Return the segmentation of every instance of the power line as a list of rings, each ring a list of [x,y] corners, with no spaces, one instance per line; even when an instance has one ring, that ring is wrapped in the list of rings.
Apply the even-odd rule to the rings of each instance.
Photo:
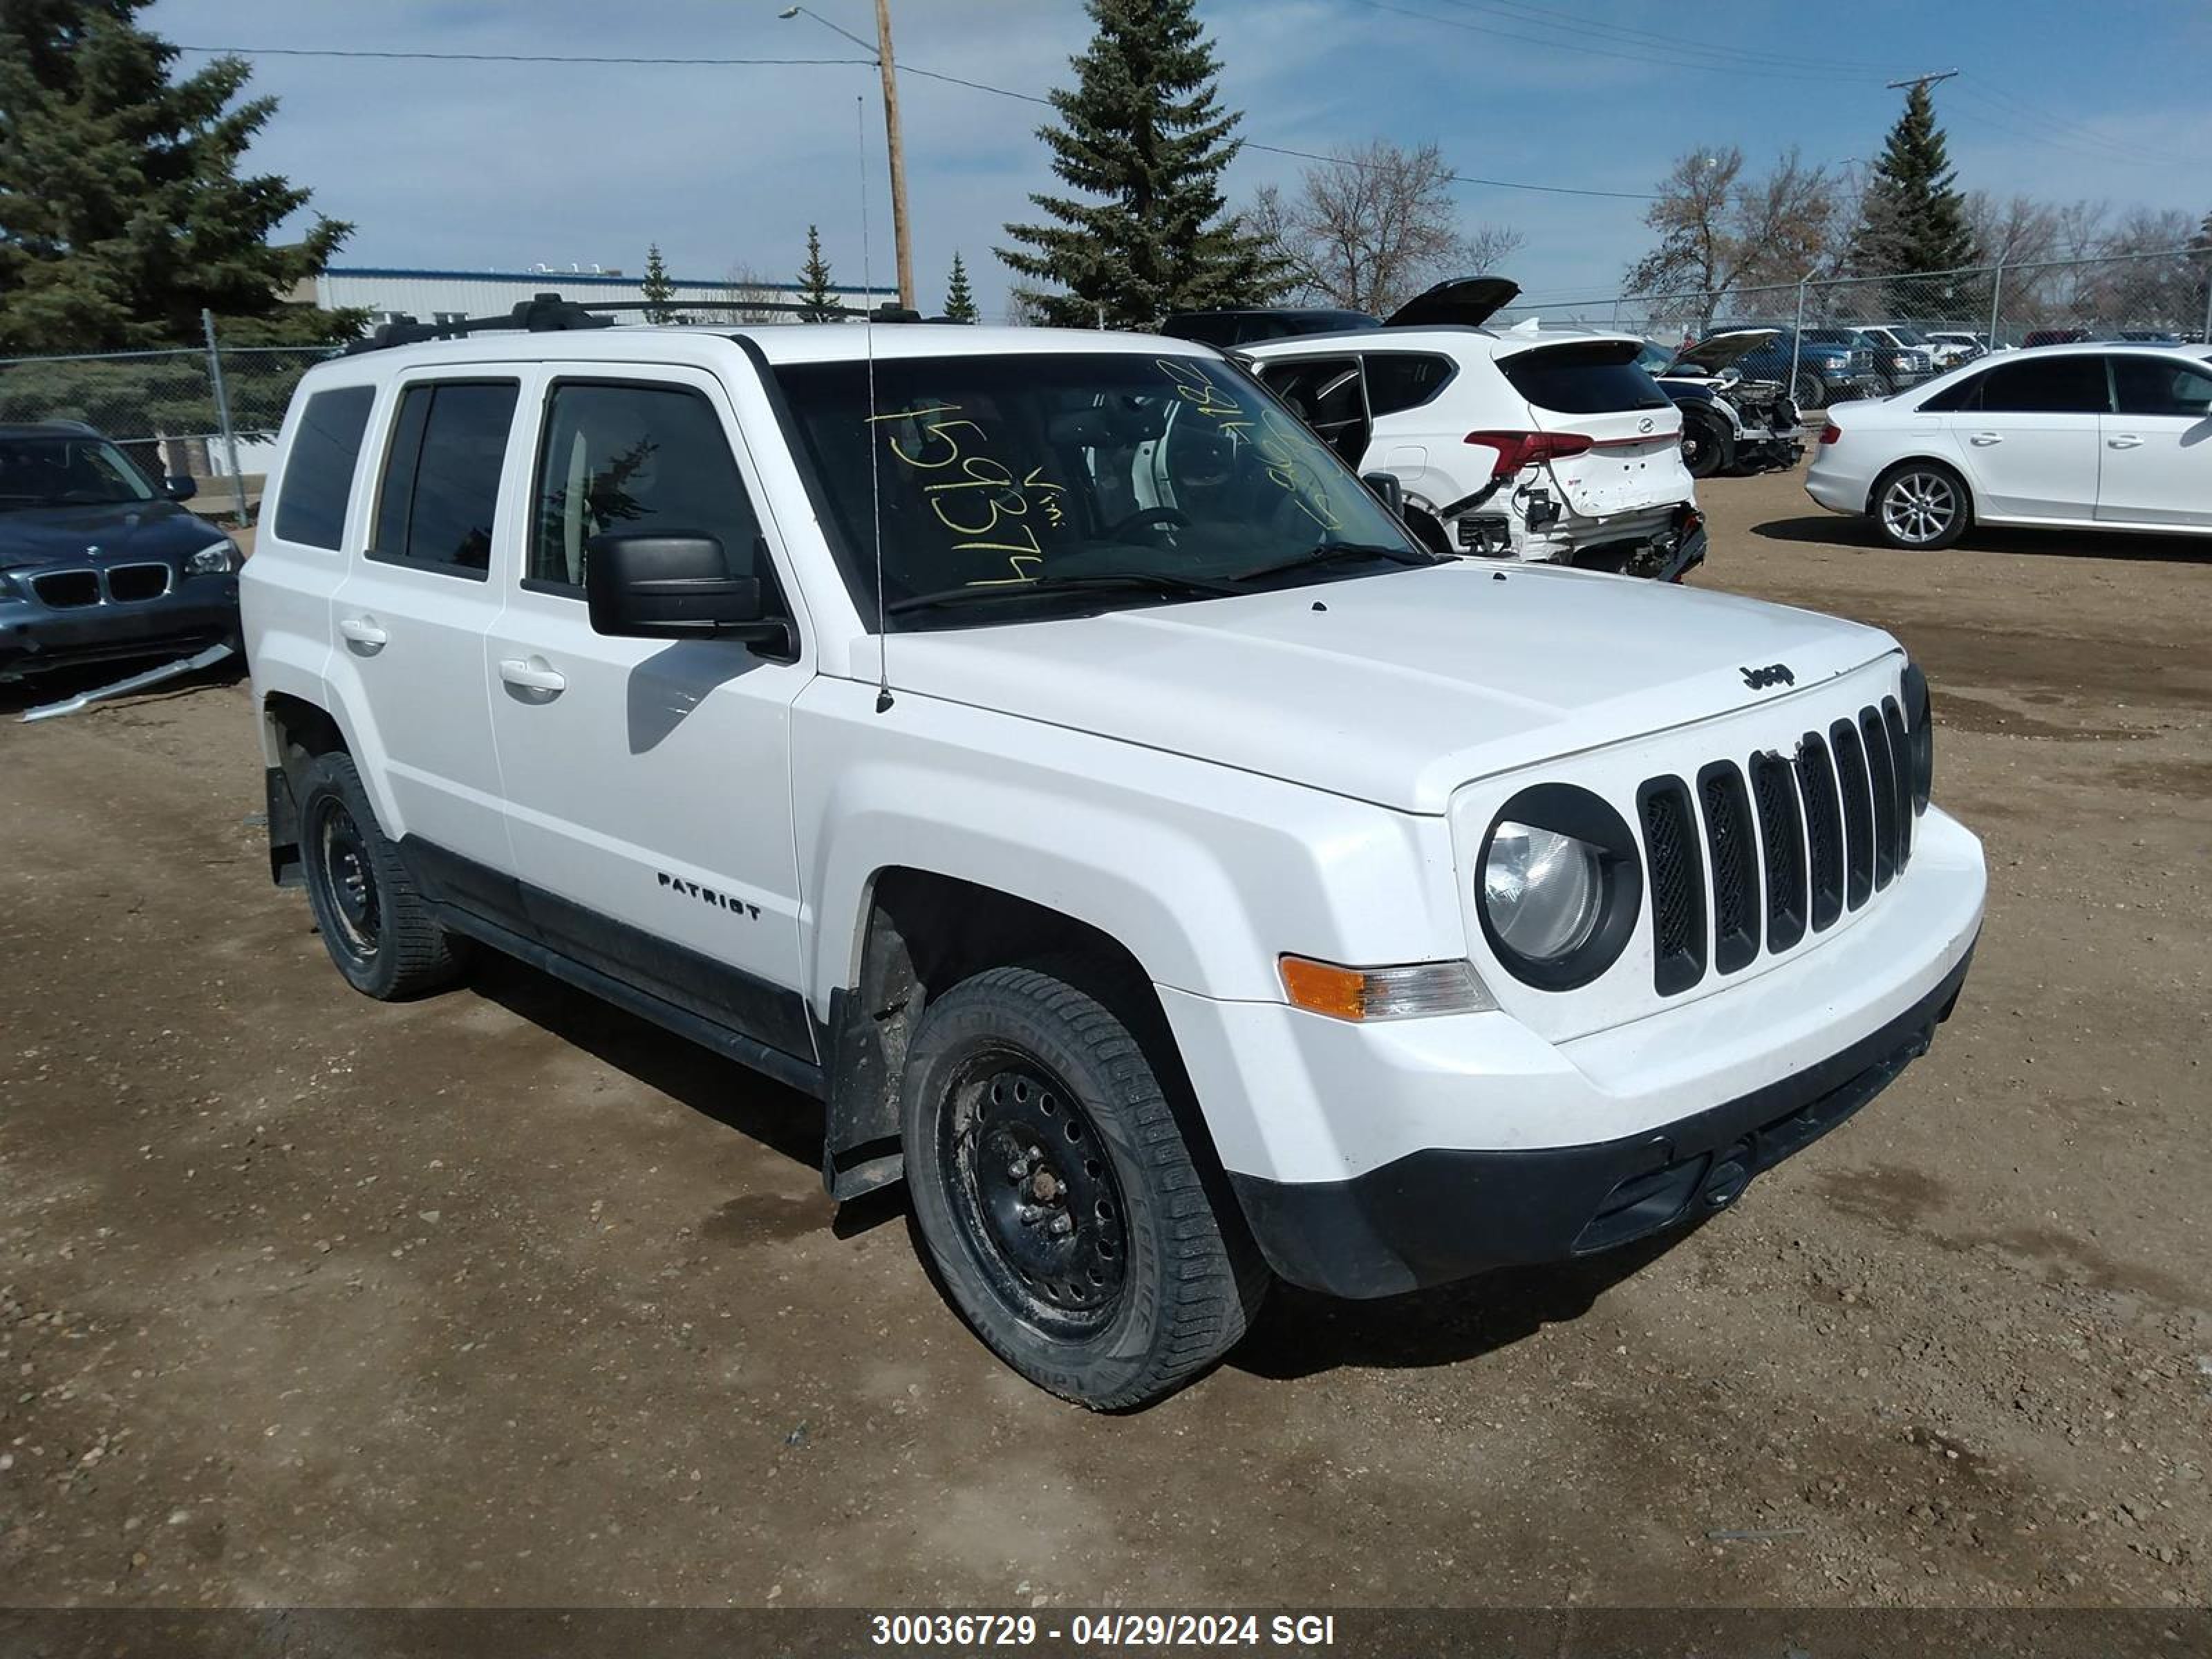
[[[1517,22],[1556,29],[1570,33],[1589,31],[1598,37],[1632,45],[1643,41],[1646,53],[1658,50],[1698,53],[1761,70],[1778,64],[1820,71],[1822,79],[1832,80],[1838,70],[1887,74],[1887,67],[1862,60],[1804,57],[1684,40],[1620,24],[1504,0],[1435,0],[1463,9],[1488,13]]]
[[[1648,67],[1657,65],[1716,72],[1735,72],[1738,65],[1686,57],[1662,55],[1660,49],[1622,50],[1583,41],[1522,33],[1493,26],[1442,16],[1379,0],[1353,0],[1370,9],[1444,27],[1540,46],[1550,51],[1566,51],[1632,63]],[[1842,78],[1832,73],[1813,73],[1770,67],[1763,70],[1760,79],[1796,81],[1835,85]]]
[[[276,57],[421,61],[489,62],[603,65],[696,66],[702,67],[857,65],[873,66],[873,58],[718,58],[385,50],[358,48],[270,48],[177,44],[173,48],[180,52],[251,58]]]
[[[849,65],[872,66],[874,60],[851,58],[691,58],[587,54],[507,53],[380,50],[361,48],[266,48],[179,44],[178,51],[215,55],[416,61],[504,62],[587,65],[648,66]],[[1485,188],[1608,199],[1645,201],[1659,199],[1654,193],[1559,185],[1450,173],[1444,175],[1450,181]],[[1049,98],[901,63],[900,72],[1032,104],[1052,106]],[[1240,141],[1246,149],[1305,160],[1367,169],[1374,164],[1249,140]]]

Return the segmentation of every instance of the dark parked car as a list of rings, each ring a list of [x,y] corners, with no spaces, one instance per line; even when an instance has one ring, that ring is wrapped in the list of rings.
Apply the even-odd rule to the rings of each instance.
[[[0,681],[17,680],[49,668],[98,660],[184,654],[238,638],[237,547],[222,531],[177,505],[193,493],[192,480],[179,477],[158,486],[116,445],[81,422],[56,422],[29,425],[0,425]]]
[[[2090,338],[2089,331],[2085,328],[2055,327],[2030,330],[2022,337],[2023,349],[2057,344],[2069,344],[2086,341]]]
[[[1684,463],[1694,478],[1738,471],[1758,471],[1793,466],[1802,455],[1799,410],[1778,379],[1747,378],[1740,367],[1745,360],[1771,354],[1775,330],[1752,329],[1716,334],[1678,350],[1649,343],[1638,360],[1680,410]]]
[[[1730,322],[1716,326],[1713,334],[1736,333],[1752,330],[1771,330],[1773,339],[1736,361],[1744,377],[1787,386],[1793,402],[1801,410],[1863,397],[1881,395],[1884,389],[1872,347],[1851,329],[1823,327],[1806,328],[1793,353],[1791,329],[1786,325]]]
[[[1501,276],[1484,276],[1441,281],[1382,319],[1358,310],[1322,307],[1249,307],[1170,313],[1157,331],[1168,337],[1194,341],[1222,349],[1293,336],[1339,333],[1392,326],[1480,325],[1520,295],[1518,285]]]

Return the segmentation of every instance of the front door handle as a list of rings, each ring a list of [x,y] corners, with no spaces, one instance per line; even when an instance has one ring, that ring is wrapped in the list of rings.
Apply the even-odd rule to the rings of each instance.
[[[1991,432],[1983,432],[1972,434],[1968,441],[1975,447],[1990,447],[1999,443],[2002,441],[2001,434]]]
[[[538,659],[501,659],[499,664],[500,678],[510,685],[550,695],[556,695],[566,688],[565,676]]]
[[[2144,441],[2139,436],[2132,434],[2122,434],[2108,439],[2108,446],[2116,449],[2131,449],[2142,446]]]
[[[349,641],[374,649],[380,648],[388,642],[388,634],[371,616],[343,618],[338,624],[338,632]]]

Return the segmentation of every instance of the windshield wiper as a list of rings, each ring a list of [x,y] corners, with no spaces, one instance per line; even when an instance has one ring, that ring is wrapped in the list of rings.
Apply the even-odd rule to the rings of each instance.
[[[886,613],[898,615],[918,611],[1044,595],[1086,592],[1139,592],[1180,598],[1236,596],[1244,590],[1230,583],[1164,573],[1127,571],[1100,573],[957,587],[905,598],[889,604]]]
[[[1405,547],[1368,544],[1324,544],[1285,560],[1234,573],[1233,580],[1243,583],[1283,573],[1354,560],[1385,559],[1406,566],[1425,566],[1446,562],[1440,556]]]

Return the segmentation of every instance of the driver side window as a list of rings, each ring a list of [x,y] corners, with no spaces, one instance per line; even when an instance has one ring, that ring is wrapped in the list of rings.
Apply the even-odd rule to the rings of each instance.
[[[685,386],[571,380],[556,383],[550,396],[538,465],[535,510],[525,578],[534,586],[581,595],[591,538],[611,532],[653,532],[712,536],[720,544],[726,568],[733,577],[768,574],[757,569],[758,524],[720,418],[704,396]]]

